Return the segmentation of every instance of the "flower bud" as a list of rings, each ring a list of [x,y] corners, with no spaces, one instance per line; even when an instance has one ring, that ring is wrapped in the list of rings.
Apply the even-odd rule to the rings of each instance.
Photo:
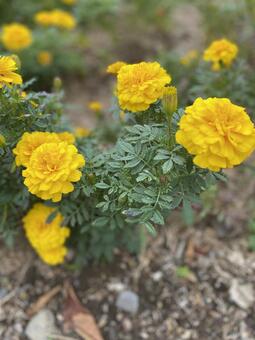
[[[177,88],[173,86],[169,86],[171,87],[166,87],[164,88],[164,92],[162,100],[162,104],[164,112],[168,115],[170,116],[176,111],[177,107],[177,100],[178,102],[177,95]]]
[[[53,87],[54,91],[58,92],[59,91],[62,89],[62,82],[61,78],[57,77],[55,77],[53,81]]]

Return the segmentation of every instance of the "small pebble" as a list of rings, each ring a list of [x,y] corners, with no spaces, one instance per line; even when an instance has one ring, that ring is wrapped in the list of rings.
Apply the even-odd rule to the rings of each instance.
[[[138,310],[139,306],[139,298],[137,294],[131,291],[122,291],[118,296],[116,303],[117,308],[123,310],[132,314],[136,314]]]

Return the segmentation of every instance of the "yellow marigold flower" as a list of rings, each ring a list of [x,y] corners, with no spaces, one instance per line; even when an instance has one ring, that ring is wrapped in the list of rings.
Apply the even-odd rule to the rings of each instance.
[[[139,111],[143,111],[149,108],[149,106],[163,96],[163,93],[165,85],[170,83],[171,78],[163,68],[156,62],[141,62],[141,63],[122,66],[117,76],[117,94],[120,106],[124,110],[128,110],[134,112]]]
[[[52,11],[53,19],[53,21],[56,26],[70,30],[76,27],[76,21],[74,17],[69,13],[65,11],[56,9]]]
[[[88,106],[90,110],[95,111],[93,112],[98,112],[102,110],[103,108],[102,104],[100,102],[96,101],[91,101],[93,102],[90,102]]]
[[[17,166],[21,165],[26,167],[29,164],[30,158],[34,150],[38,148],[41,145],[45,143],[59,142],[59,139],[57,135],[58,134],[46,132],[33,132],[31,133],[25,132],[22,137],[21,140],[17,143],[16,147],[13,151],[14,155],[16,155],[15,161]]]
[[[81,127],[77,127],[75,130],[75,136],[78,138],[83,138],[87,137],[91,134],[91,130],[87,128]]]
[[[78,151],[76,147],[65,142],[51,142],[49,143],[45,143],[36,148],[31,155],[27,169],[23,170],[22,174],[25,178],[24,183],[28,188],[29,192],[45,200],[52,200],[53,202],[57,202],[61,200],[63,194],[71,193],[74,189],[72,182],[77,182],[80,180],[82,173],[78,169],[83,167],[85,164],[85,159]]]
[[[227,67],[231,65],[233,61],[236,57],[238,53],[238,49],[237,45],[226,39],[222,39],[218,40],[215,40],[204,52],[203,59],[206,61],[212,62],[212,69],[216,71],[217,71],[221,68],[221,64],[222,64]]]
[[[18,69],[17,68],[16,64],[12,57],[4,56],[0,56],[0,87],[1,89],[4,85],[13,84],[22,84],[22,77],[18,74],[14,72]]]
[[[31,45],[32,41],[32,34],[29,28],[24,25],[16,23],[15,23],[3,26],[2,36],[1,36],[3,44],[5,48],[11,51],[17,51],[26,48]]]
[[[118,73],[123,66],[127,65],[128,64],[122,61],[118,61],[109,65],[108,66],[106,72],[109,73],[114,74],[118,74]]]
[[[193,49],[189,51],[186,54],[180,58],[180,63],[183,65],[187,66],[191,64],[196,58],[197,60],[198,55],[198,51],[194,49]]]
[[[47,51],[42,51],[38,53],[37,58],[38,63],[43,66],[47,66],[51,64],[52,64],[52,62],[53,58],[51,53]]]
[[[254,151],[255,145],[255,128],[250,118],[243,107],[232,104],[230,100],[225,98],[211,98],[205,99],[199,98],[190,106],[186,107],[185,112],[181,119],[179,124],[180,128],[176,135],[176,141],[185,147],[190,154],[195,155],[193,160],[195,164],[202,168],[207,168],[213,171],[218,171],[222,168],[230,168],[241,163]]]
[[[58,9],[54,9],[56,10],[48,11],[44,11],[38,12],[35,16],[35,20],[37,24],[44,26],[54,26],[71,30],[71,29],[75,28],[76,24],[76,21],[72,14],[69,13],[65,11]]]
[[[34,150],[38,148],[41,145],[45,143],[55,143],[63,141],[67,142],[68,144],[72,144],[75,142],[75,138],[71,133],[67,132],[58,133],[42,132],[35,131],[31,133],[25,132],[22,137],[13,150],[14,155],[16,155],[15,161],[17,166],[21,166],[21,165],[25,167],[29,165],[30,158]]]
[[[62,0],[63,3],[67,5],[73,5],[78,1],[76,0]]]
[[[48,26],[53,25],[52,14],[51,16],[51,11],[41,11],[37,13],[36,13],[34,17],[35,22],[40,25],[44,26]]]
[[[64,245],[65,241],[70,235],[70,229],[65,226],[62,227],[63,220],[63,216],[59,213],[57,213],[53,220],[48,223],[47,218],[54,212],[55,208],[49,207],[40,203],[36,203],[23,219],[23,222],[26,236],[32,246],[41,258],[47,263],[51,265],[55,265],[60,264],[64,262],[64,258],[67,252],[67,249]]]

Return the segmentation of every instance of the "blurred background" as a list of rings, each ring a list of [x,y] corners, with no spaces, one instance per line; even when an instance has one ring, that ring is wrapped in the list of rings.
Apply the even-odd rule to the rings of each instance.
[[[72,331],[67,331],[67,321],[69,313],[77,308],[77,301],[65,301],[71,289],[66,282],[71,282],[78,294],[79,303],[89,309],[96,320],[86,322],[87,327],[92,329],[92,339],[99,339],[94,328],[100,329],[104,339],[115,340],[159,339],[164,340],[190,339],[203,340],[237,339],[250,340],[255,339],[255,297],[254,293],[255,275],[255,169],[254,156],[246,164],[228,172],[229,181],[213,187],[203,195],[202,205],[184,215],[177,211],[169,219],[168,224],[172,228],[162,228],[156,238],[146,240],[146,245],[138,257],[116,252],[116,260],[112,263],[91,264],[80,272],[71,267],[50,268],[35,258],[31,251],[22,242],[17,250],[0,245],[0,339],[6,340],[27,339],[49,339],[43,330],[50,329],[50,339],[85,339],[84,335],[73,326]],[[108,65],[118,60],[130,63],[144,61],[158,61],[172,76],[172,82],[178,89],[178,99],[181,106],[189,105],[198,96],[211,96],[228,97],[237,104],[244,106],[253,118],[255,110],[255,77],[254,73],[255,53],[255,0],[192,0],[22,0],[0,0],[0,20],[2,31],[0,49],[1,55],[17,55],[20,61],[22,74],[25,81],[34,80],[30,88],[39,91],[51,91],[60,86],[64,91],[65,110],[72,122],[79,127],[94,128],[97,119],[92,102],[99,102],[105,116],[110,118],[114,80],[106,71]],[[215,74],[203,60],[203,52],[213,40],[227,37],[239,47],[238,58],[229,74]],[[17,23],[25,25],[33,38],[25,48],[13,48],[3,36],[8,25]],[[121,294],[127,293],[125,303],[127,309],[120,307]],[[46,315],[39,315],[44,310]]]

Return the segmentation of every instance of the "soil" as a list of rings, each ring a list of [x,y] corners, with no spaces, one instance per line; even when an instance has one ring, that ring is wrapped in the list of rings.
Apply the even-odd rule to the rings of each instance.
[[[26,312],[33,302],[57,285],[63,286],[66,279],[72,284],[81,302],[95,317],[97,324],[106,340],[121,340],[160,339],[165,340],[188,339],[204,340],[255,339],[255,327],[254,314],[255,310],[254,297],[250,295],[251,305],[242,308],[242,296],[235,299],[230,293],[235,281],[241,286],[250,285],[254,290],[255,278],[255,253],[248,250],[247,222],[252,210],[250,204],[255,187],[254,178],[237,170],[232,170],[228,184],[222,185],[215,199],[218,204],[211,207],[205,218],[201,218],[203,210],[198,211],[196,224],[192,227],[185,227],[177,211],[169,219],[168,225],[160,230],[157,238],[149,241],[146,248],[139,257],[116,252],[115,261],[111,264],[91,265],[78,272],[74,272],[65,267],[51,268],[42,263],[22,240],[17,251],[11,250],[1,247],[0,288],[0,338],[6,340],[25,339],[24,330],[29,318]],[[120,289],[130,289],[139,296],[140,304],[138,313],[134,316],[116,309],[116,300]],[[61,292],[49,301],[48,307],[55,315],[58,327],[64,336],[79,339],[76,334],[65,334],[63,328],[64,296]],[[240,189],[245,185],[244,178],[249,185],[249,190]]]

